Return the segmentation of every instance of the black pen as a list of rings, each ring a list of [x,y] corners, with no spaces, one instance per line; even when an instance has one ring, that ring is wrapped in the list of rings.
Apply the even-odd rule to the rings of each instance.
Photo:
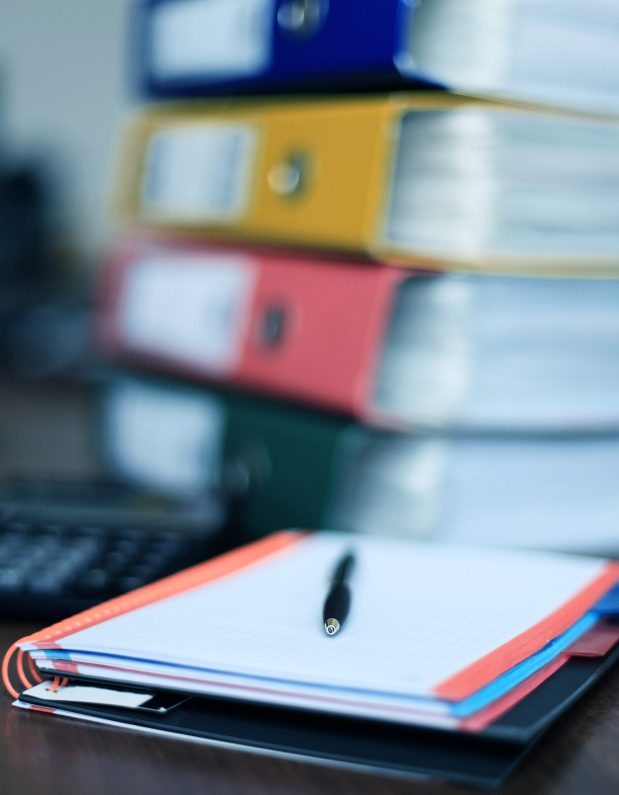
[[[323,613],[324,629],[328,635],[335,635],[341,628],[349,612],[351,600],[351,593],[348,581],[354,567],[355,559],[353,552],[348,551],[340,558],[333,572],[329,590],[324,604]]]

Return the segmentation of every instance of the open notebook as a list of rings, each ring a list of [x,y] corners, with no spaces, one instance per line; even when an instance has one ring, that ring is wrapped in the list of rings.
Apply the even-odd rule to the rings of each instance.
[[[270,721],[276,713],[284,729],[290,721],[315,721],[316,714],[328,712],[333,720],[348,722],[340,740],[376,721],[403,731],[430,731],[432,737],[476,736],[486,741],[512,743],[516,756],[573,694],[598,674],[619,633],[608,619],[614,608],[601,612],[595,607],[610,594],[619,577],[619,566],[602,559],[529,552],[510,552],[352,536],[339,533],[310,534],[282,532],[120,598],[19,641],[15,659],[17,675],[27,689],[19,695],[18,706],[52,707],[61,713],[200,736],[200,730],[161,725],[149,702],[170,690],[193,698],[174,709],[163,708],[165,721],[176,720],[198,705],[213,724],[213,709],[247,709],[250,716],[267,707]],[[322,607],[335,562],[351,547],[357,560],[351,582],[351,613],[337,637],[328,638],[322,627]],[[514,725],[509,712],[567,671],[583,649],[597,659],[562,696],[555,695],[541,713],[529,712]],[[4,663],[5,683],[17,695],[11,683],[11,652]],[[29,689],[41,673],[57,677]],[[25,674],[23,652],[29,652],[31,671]],[[407,772],[419,771],[409,760]]]

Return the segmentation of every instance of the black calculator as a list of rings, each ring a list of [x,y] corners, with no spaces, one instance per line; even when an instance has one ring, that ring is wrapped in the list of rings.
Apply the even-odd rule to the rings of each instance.
[[[213,492],[187,502],[177,501],[116,483],[59,481],[38,478],[12,479],[0,486],[0,615],[4,618],[25,618],[48,621],[66,617],[107,599],[127,592],[219,553],[225,548],[225,502]]]

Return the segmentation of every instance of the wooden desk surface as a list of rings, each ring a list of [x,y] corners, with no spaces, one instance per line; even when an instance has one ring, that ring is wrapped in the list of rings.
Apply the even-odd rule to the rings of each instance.
[[[153,736],[12,709],[7,693],[0,695],[0,792],[4,795],[84,795],[104,795],[140,792],[152,795],[162,793],[225,795],[320,795],[330,791],[343,795],[387,795],[465,793],[472,791],[435,782],[417,783],[282,760],[242,752],[224,751],[200,743]],[[619,792],[619,669],[608,675],[545,736],[525,763],[502,791],[505,795],[600,795]],[[12,641],[38,628],[29,624],[0,622],[0,648],[3,654]]]

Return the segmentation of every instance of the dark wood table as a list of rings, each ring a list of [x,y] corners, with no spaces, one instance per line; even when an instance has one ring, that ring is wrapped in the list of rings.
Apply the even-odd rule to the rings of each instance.
[[[239,751],[223,751],[204,744],[85,724],[77,721],[16,710],[5,692],[0,697],[0,795],[103,795],[131,793],[192,795],[203,792],[212,795],[316,795],[331,792],[361,795],[426,793],[430,794],[471,792],[437,782],[417,783],[261,756]],[[549,732],[502,792],[506,795],[599,795],[619,792],[619,670],[612,672]],[[16,639],[38,628],[30,624],[0,622],[0,647],[3,652]]]

